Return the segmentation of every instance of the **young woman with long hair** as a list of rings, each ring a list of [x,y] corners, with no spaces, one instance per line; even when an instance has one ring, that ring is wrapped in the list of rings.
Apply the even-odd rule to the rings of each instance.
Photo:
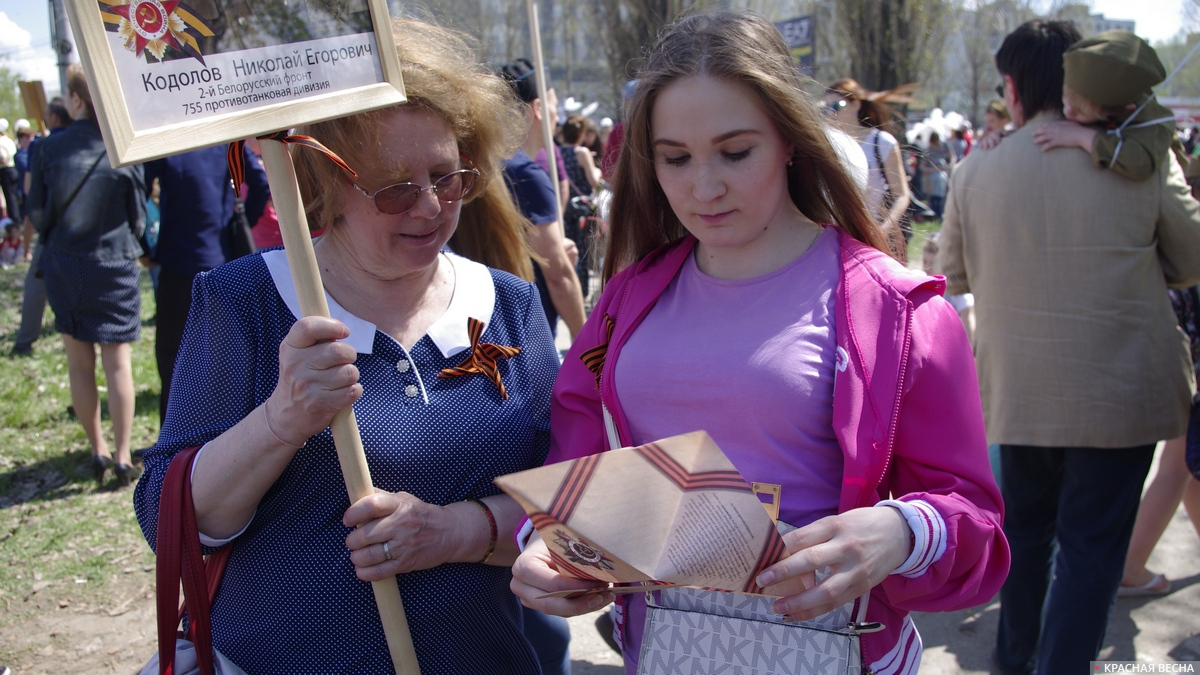
[[[626,139],[615,174],[603,295],[562,366],[552,402],[550,463],[705,429],[748,481],[781,485],[780,520],[798,528],[785,535],[786,554],[757,578],[779,613],[806,620],[843,606],[870,591],[868,618],[886,628],[861,636],[862,664],[881,674],[915,672],[921,648],[908,612],[957,610],[981,603],[998,591],[1009,565],[999,495],[989,467],[972,352],[955,311],[940,297],[942,281],[907,270],[884,252],[883,234],[832,146],[816,102],[806,95],[782,37],[772,24],[756,14],[726,12],[688,17],[665,30],[646,60],[626,118]],[[574,599],[542,598],[545,592],[593,587],[595,583],[563,576],[554,569],[547,544],[535,538],[514,565],[513,589],[528,606],[563,615],[581,613],[612,600],[611,592]],[[636,671],[646,614],[645,600],[636,594],[621,597],[616,636],[623,643],[627,668]]]

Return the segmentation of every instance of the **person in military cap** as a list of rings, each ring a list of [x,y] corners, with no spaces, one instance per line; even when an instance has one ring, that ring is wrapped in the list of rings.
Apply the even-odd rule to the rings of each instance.
[[[1186,154],[1176,132],[1174,114],[1156,100],[1150,89],[1164,80],[1166,72],[1154,49],[1146,42],[1128,30],[1110,30],[1077,42],[1063,56],[1064,75],[1063,98],[1065,121],[1043,125],[1032,136],[1044,150],[1061,147],[1076,147],[1090,153],[1097,167],[1112,170],[1120,176],[1139,182],[1156,173],[1159,163],[1168,159],[1168,150],[1173,151],[1183,167],[1187,166]]]

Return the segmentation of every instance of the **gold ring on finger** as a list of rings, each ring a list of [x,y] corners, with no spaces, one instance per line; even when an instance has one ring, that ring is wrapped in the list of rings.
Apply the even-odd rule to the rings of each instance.
[[[383,552],[385,561],[389,561],[393,559],[390,549],[389,542],[385,541],[382,545]]]

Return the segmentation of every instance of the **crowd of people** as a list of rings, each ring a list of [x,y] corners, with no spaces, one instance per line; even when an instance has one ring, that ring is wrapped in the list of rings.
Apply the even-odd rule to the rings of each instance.
[[[863,673],[916,673],[923,649],[910,613],[961,610],[1001,597],[995,661],[1002,673],[1075,673],[1097,657],[1116,596],[1170,592],[1170,581],[1146,569],[1149,553],[1182,499],[1200,534],[1200,482],[1188,475],[1184,455],[1200,451],[1195,362],[1200,355],[1200,214],[1187,177],[1199,177],[1150,91],[1165,75],[1149,47],[1118,31],[1083,40],[1069,22],[1029,21],[1006,37],[995,58],[1002,84],[977,137],[964,128],[922,134],[919,154],[895,118],[912,87],[874,93],[844,77],[813,98],[776,26],[750,11],[690,15],[662,31],[627,88],[619,122],[600,124],[570,109],[561,124],[555,89],[539,92],[529,59],[486,65],[468,36],[415,19],[393,22],[408,103],[302,127],[351,170],[309,151],[293,157],[332,318],[302,317],[263,168],[251,143],[243,150],[244,182],[232,185],[225,148],[209,148],[113,170],[81,68],[71,67],[66,95],[47,109],[48,136],[18,121],[12,173],[0,166],[7,218],[2,260],[30,264],[14,355],[30,354],[48,301],[69,362],[72,404],[87,436],[96,480],[135,481],[134,511],[153,548],[166,468],[186,451],[201,544],[231,552],[212,607],[212,646],[247,672],[390,673],[391,657],[367,581],[396,579],[424,673],[570,673],[568,617],[610,605],[611,632],[629,673],[653,672],[641,657],[658,619],[644,594],[622,594],[561,572],[519,504],[493,484],[497,476],[705,429],[747,481],[775,484],[785,551],[755,579],[780,617],[801,624],[855,611]],[[161,435],[138,459],[129,444],[134,402],[129,346],[141,336],[140,268],[154,270]],[[350,503],[342,482],[329,423],[347,405],[355,411],[376,493]],[[945,219],[932,274],[904,261],[912,218]],[[244,211],[261,251],[238,257],[229,239],[230,224]],[[102,431],[95,378],[97,345],[107,379],[113,443]],[[1159,470],[1138,508],[1156,444],[1166,439]],[[554,346],[560,318],[571,346],[563,355]],[[544,146],[543,124],[557,130],[554,147]],[[1099,76],[1122,64],[1125,79]]]

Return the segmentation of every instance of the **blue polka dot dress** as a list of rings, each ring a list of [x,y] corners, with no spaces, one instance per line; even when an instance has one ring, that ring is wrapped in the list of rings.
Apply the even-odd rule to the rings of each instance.
[[[374,486],[389,491],[404,491],[438,505],[498,494],[493,477],[541,465],[548,451],[549,401],[559,362],[533,284],[452,255],[456,278],[454,297],[446,314],[409,350],[330,300],[331,314],[349,325],[364,394],[354,406]],[[357,579],[344,541],[350,530],[340,522],[349,502],[329,429],[309,439],[261,501],[249,527],[237,537],[213,610],[213,645],[251,675],[310,673],[389,673],[393,670],[370,584]],[[185,335],[176,366],[168,412],[158,445],[144,455],[146,470],[133,497],[138,518],[149,543],[154,546],[159,495],[166,466],[180,449],[208,442],[240,421],[271,394],[278,380],[278,346],[296,319],[298,307],[283,251],[277,249],[238,260],[197,277]],[[510,569],[478,564],[449,564],[397,577],[422,675],[477,673],[540,673],[535,655],[523,636],[518,602],[509,590]],[[468,354],[467,317],[485,322],[481,342],[522,347],[521,354],[498,363],[508,400],[487,377],[477,374],[439,379],[440,370],[458,365]]]

